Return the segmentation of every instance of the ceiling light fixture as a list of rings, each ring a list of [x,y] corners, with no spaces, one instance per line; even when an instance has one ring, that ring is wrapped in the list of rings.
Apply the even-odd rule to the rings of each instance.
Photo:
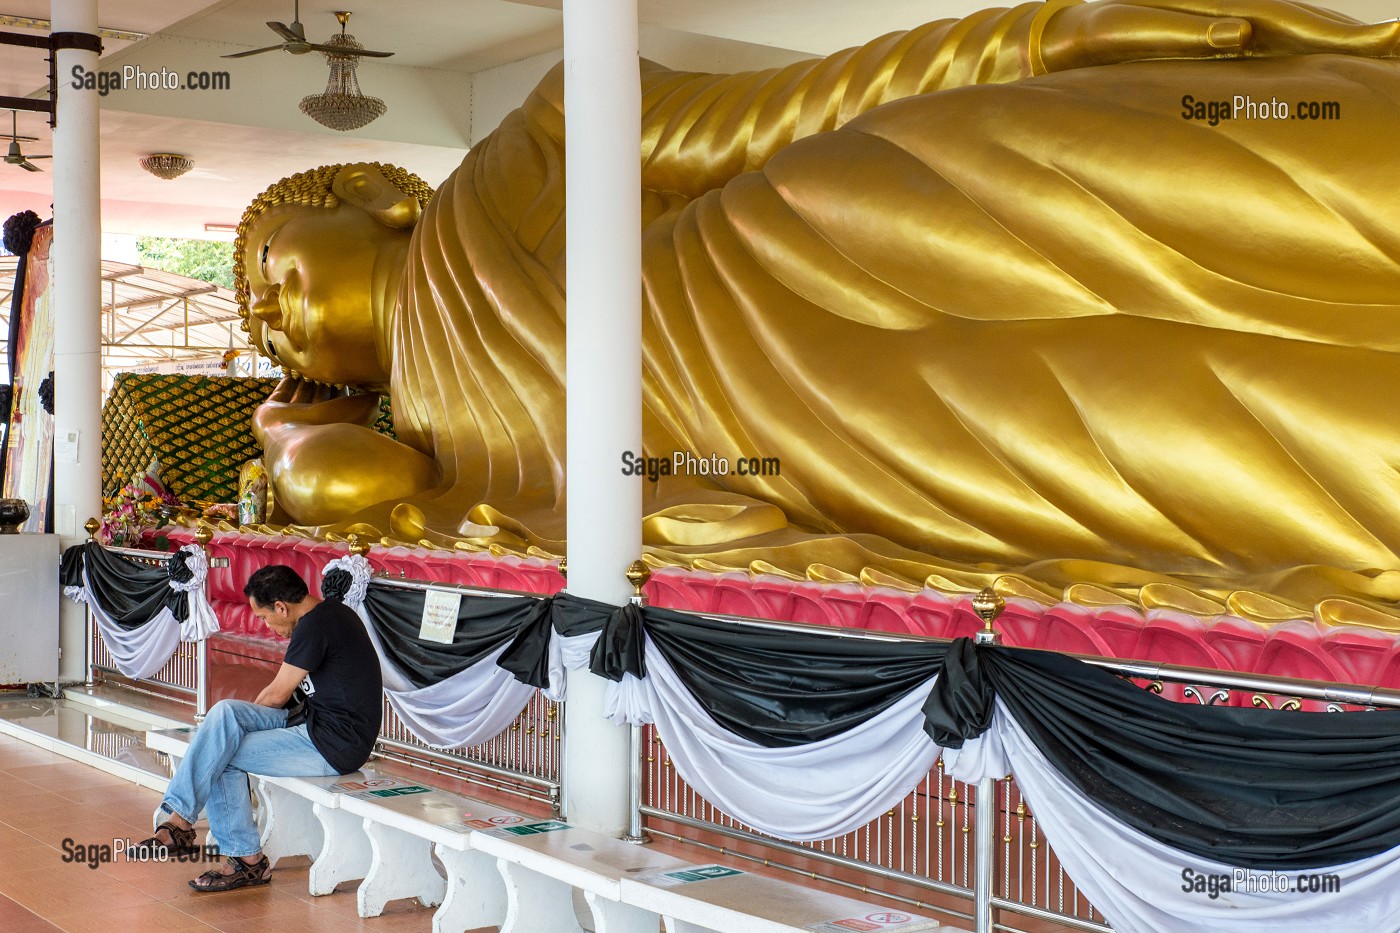
[[[341,25],[341,33],[334,35],[323,44],[337,50],[324,52],[331,68],[326,89],[322,94],[306,96],[300,103],[300,109],[314,120],[324,126],[339,131],[348,131],[363,127],[387,112],[387,107],[381,99],[364,95],[360,90],[356,75],[357,63],[365,47],[344,31],[351,13],[339,11],[335,14]]]
[[[155,153],[141,159],[140,164],[144,170],[157,177],[167,180],[171,180],[184,174],[194,167],[194,162],[186,156],[169,153]]]

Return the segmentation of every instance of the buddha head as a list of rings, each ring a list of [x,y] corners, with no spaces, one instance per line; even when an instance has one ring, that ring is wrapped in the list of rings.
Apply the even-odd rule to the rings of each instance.
[[[258,196],[245,212],[238,228],[234,252],[236,288],[243,325],[256,349],[282,366],[287,374],[323,383],[371,388],[384,386],[390,377],[386,328],[393,309],[413,227],[433,192],[420,178],[396,167],[371,162],[320,167],[282,179]]]

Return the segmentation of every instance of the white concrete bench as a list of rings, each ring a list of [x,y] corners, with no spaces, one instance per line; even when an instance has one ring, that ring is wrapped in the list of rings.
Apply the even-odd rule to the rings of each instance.
[[[492,857],[471,850],[472,821],[483,827],[525,824],[532,818],[486,803],[422,785],[413,779],[382,773],[370,767],[349,775],[303,778],[254,776],[260,805],[258,812],[262,849],[274,866],[282,858],[303,854],[312,858],[308,887],[313,896],[331,894],[342,881],[361,881],[357,889],[358,912],[365,917],[379,916],[390,899],[415,897],[425,906],[441,905],[434,918],[434,933],[501,925],[506,915],[506,888]],[[148,745],[179,759],[185,755],[194,730],[184,728],[148,732]],[[433,846],[448,875],[445,880],[432,863]]]
[[[503,933],[582,933],[573,908],[573,889],[581,890],[592,914],[596,933],[656,933],[664,922],[667,933],[847,933],[864,930],[899,933],[952,932],[956,929],[907,911],[888,909],[725,866],[697,864],[557,821],[528,817],[486,802],[440,790],[409,777],[367,769],[355,774],[320,778],[258,777],[263,850],[272,862],[291,855],[311,855],[310,894],[330,894],[340,882],[358,880],[358,913],[363,917],[379,916],[389,900],[413,897],[426,906],[440,905],[433,918],[433,933],[454,933],[494,925]],[[148,732],[148,746],[183,758],[192,729]],[[445,880],[433,863],[434,854],[447,872]]]
[[[499,924],[504,914],[504,891],[490,864],[470,850],[471,820],[486,825],[526,821],[526,817],[486,803],[400,778],[400,787],[372,788],[343,798],[342,811],[358,818],[372,851],[371,867],[357,894],[360,917],[378,916],[390,900],[413,897],[425,906],[443,905],[435,915],[434,930],[466,929]],[[443,879],[432,860],[434,847],[448,876]]]
[[[622,901],[663,917],[667,933],[851,933],[857,931],[908,933],[919,931],[955,933],[955,928],[942,926],[937,921],[899,909],[890,909],[720,865],[704,865],[622,879]]]
[[[494,857],[505,884],[507,907],[500,933],[582,933],[573,909],[573,888],[582,891],[593,917],[595,933],[657,933],[661,923],[658,914],[622,901],[622,879],[641,874],[685,867],[690,863],[643,846],[633,845],[558,821],[543,821],[474,832],[470,843],[474,850]]]

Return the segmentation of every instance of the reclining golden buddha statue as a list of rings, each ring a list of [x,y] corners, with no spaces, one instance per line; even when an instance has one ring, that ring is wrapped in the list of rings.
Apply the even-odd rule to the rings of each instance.
[[[736,76],[682,73],[643,63],[644,453],[779,458],[780,475],[665,478],[645,483],[645,541],[654,560],[970,590],[1000,576],[1012,592],[1055,593],[1074,583],[1087,601],[1132,597],[1199,612],[1221,605],[1260,618],[1308,617],[1319,599],[1348,596],[1336,621],[1369,621],[1400,593],[1400,372],[1400,99],[1399,24],[1368,25],[1286,0],[1049,1],[930,24],[819,60]],[[241,222],[235,259],[250,338],[289,374],[255,419],[278,502],[296,525],[447,546],[493,543],[562,554],[564,531],[564,134],[562,70],[556,67],[434,193],[403,169],[374,165],[328,166],[282,180],[256,199]],[[380,392],[390,395],[396,439],[371,431]]]

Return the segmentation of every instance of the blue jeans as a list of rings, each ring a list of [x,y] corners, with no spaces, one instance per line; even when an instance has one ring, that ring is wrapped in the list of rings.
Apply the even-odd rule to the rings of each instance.
[[[247,780],[248,773],[270,776],[322,776],[339,774],[312,745],[305,724],[287,729],[285,724],[289,711],[238,700],[223,700],[214,705],[197,731],[168,788],[160,809],[181,816],[193,824],[206,808],[211,832],[225,856],[251,856],[260,852],[260,838],[253,817]]]

